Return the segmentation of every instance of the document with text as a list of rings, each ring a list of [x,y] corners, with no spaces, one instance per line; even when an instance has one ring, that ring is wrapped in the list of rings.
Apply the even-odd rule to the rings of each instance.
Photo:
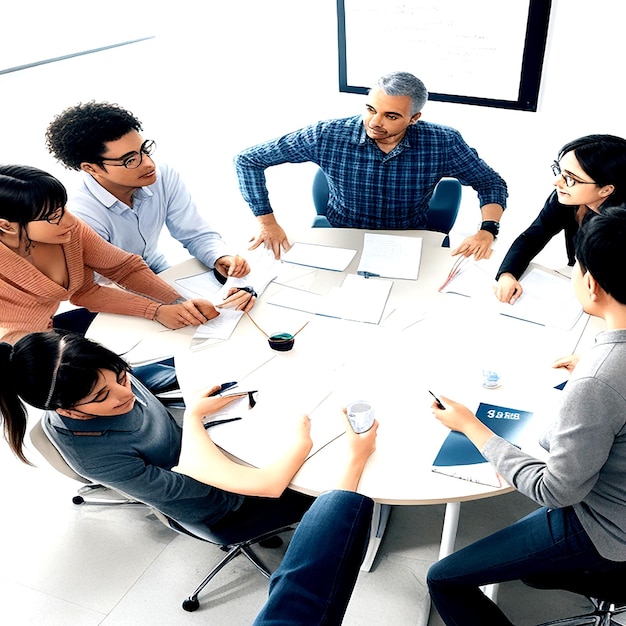
[[[422,246],[422,239],[418,237],[365,233],[363,249],[357,272],[362,275],[366,276],[417,280],[418,278]]]

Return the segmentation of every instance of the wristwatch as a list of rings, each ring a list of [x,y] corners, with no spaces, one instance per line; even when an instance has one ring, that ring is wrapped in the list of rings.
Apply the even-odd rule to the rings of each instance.
[[[492,220],[486,220],[481,223],[479,230],[484,230],[492,234],[494,239],[498,237],[500,225],[499,222]]]

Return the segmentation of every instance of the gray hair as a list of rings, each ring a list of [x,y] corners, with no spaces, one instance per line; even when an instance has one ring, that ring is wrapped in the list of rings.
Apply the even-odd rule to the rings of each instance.
[[[387,74],[379,78],[376,85],[386,94],[390,96],[410,96],[412,103],[411,116],[421,111],[425,104],[428,98],[428,92],[423,82],[412,74],[398,71]]]

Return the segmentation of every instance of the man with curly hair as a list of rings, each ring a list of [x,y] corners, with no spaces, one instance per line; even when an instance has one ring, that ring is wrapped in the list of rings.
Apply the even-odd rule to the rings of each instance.
[[[155,273],[165,270],[169,264],[158,248],[158,238],[165,224],[172,237],[181,242],[186,249],[209,268],[215,268],[223,276],[243,277],[251,270],[245,258],[230,253],[220,235],[201,218],[189,193],[176,171],[162,163],[157,165],[152,158],[156,143],[141,136],[142,124],[132,113],[115,104],[91,101],[68,108],[56,117],[46,129],[46,147],[56,159],[69,169],[84,172],[83,182],[67,203],[69,210],[87,223],[103,238],[118,247],[141,256]]]

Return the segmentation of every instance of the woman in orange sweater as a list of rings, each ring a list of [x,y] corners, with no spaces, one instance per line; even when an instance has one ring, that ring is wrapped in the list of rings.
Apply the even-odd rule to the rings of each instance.
[[[62,183],[49,174],[33,167],[4,164],[0,169],[0,340],[13,343],[30,332],[50,330],[53,326],[53,317],[61,301],[67,300],[90,311],[132,315],[155,320],[171,329],[200,324],[219,315],[214,305],[203,299],[184,300],[175,290],[153,273],[139,256],[125,252],[103,240],[88,226],[65,210],[67,195]],[[252,306],[253,298],[244,290],[231,295],[220,305],[246,310]],[[94,279],[95,271],[123,288],[109,287],[98,284]]]

